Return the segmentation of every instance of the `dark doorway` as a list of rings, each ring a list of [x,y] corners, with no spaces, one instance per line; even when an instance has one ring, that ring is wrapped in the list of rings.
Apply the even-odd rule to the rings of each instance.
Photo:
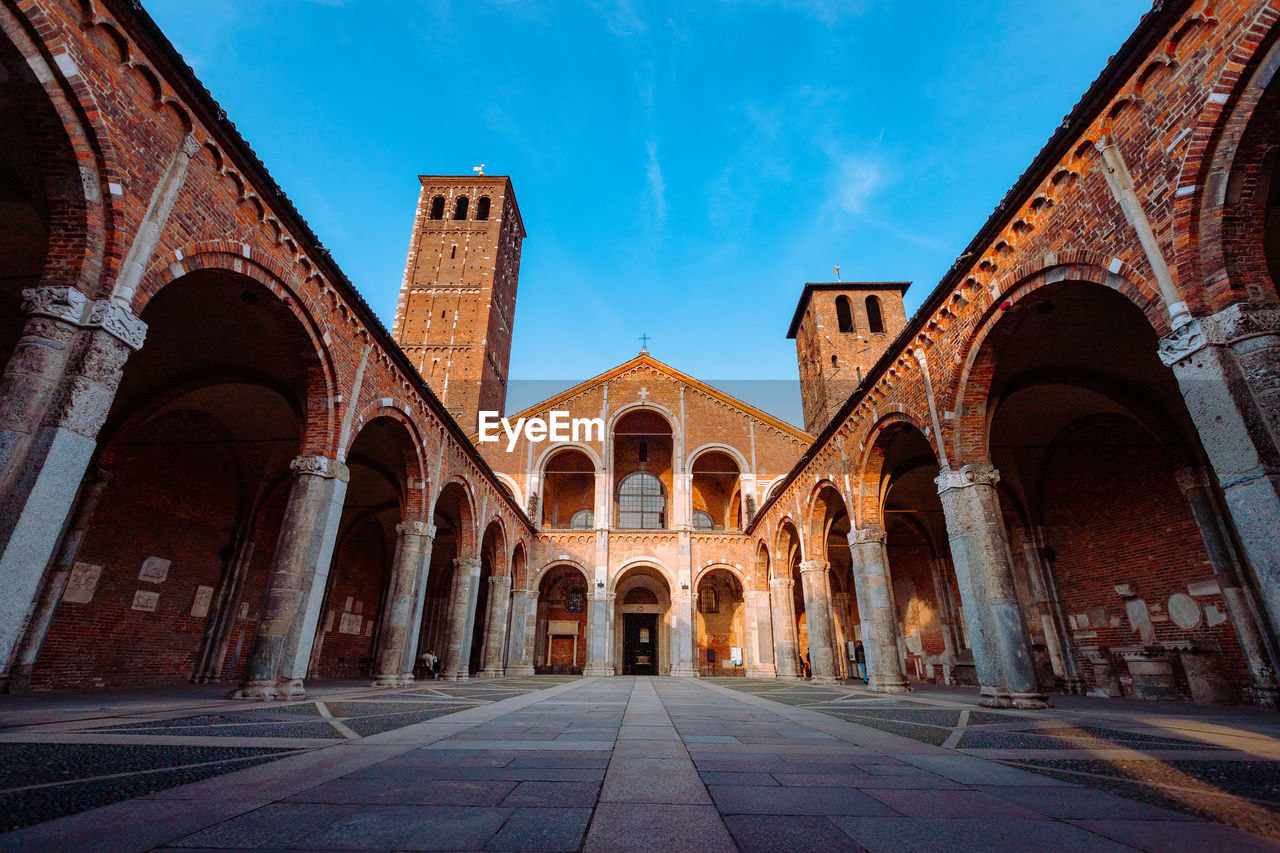
[[[624,615],[624,626],[623,675],[657,675],[657,614],[630,613]]]

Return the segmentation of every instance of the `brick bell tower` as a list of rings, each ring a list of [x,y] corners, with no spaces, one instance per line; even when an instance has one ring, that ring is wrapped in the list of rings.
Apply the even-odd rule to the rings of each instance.
[[[522,243],[526,234],[509,177],[480,176],[419,176],[421,188],[392,335],[464,430],[475,431],[478,410],[504,410]]]
[[[857,387],[867,373],[907,324],[903,296],[911,282],[837,282],[833,283],[807,283],[802,291],[787,337],[796,341],[805,428],[810,434],[817,434],[824,428]]]

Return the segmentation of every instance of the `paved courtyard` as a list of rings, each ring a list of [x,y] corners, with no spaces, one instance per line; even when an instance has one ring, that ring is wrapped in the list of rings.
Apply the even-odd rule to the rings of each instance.
[[[0,703],[0,847],[10,849],[146,850],[150,849],[573,850],[1130,850],[1280,850],[1280,717],[1264,711],[1058,697],[1048,713],[978,709],[972,690],[923,689],[907,697],[877,698],[860,686],[823,687],[741,679],[537,678],[455,684],[428,682],[395,692],[349,683],[316,685],[307,701],[267,706],[225,701],[215,688],[7,697]]]

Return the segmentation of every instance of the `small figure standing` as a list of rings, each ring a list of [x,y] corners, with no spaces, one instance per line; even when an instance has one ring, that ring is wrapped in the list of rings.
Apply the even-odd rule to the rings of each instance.
[[[434,680],[437,676],[437,668],[438,659],[433,650],[422,655],[422,660],[426,667],[428,676]]]
[[[855,661],[858,672],[858,676],[864,683],[868,683],[865,658],[865,650],[862,643],[858,642],[855,646]]]

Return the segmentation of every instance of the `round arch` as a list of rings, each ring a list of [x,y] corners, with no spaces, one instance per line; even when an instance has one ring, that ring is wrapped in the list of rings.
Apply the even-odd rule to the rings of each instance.
[[[1000,299],[989,304],[963,347],[966,356],[955,377],[952,410],[960,414],[951,423],[948,442],[940,439],[939,443],[949,445],[951,460],[951,465],[990,461],[990,450],[987,444],[990,410],[988,403],[1000,355],[1023,322],[1037,309],[1031,305],[1051,304],[1053,296],[1075,287],[1085,288],[1082,292],[1106,300],[1106,294],[1114,294],[1131,304],[1154,335],[1159,336],[1168,320],[1160,317],[1163,305],[1156,296],[1148,296],[1126,279],[1103,268],[1087,264],[1073,264],[1066,267],[1049,267],[1023,279]],[[1063,276],[1048,282],[1048,272],[1063,270]]]

